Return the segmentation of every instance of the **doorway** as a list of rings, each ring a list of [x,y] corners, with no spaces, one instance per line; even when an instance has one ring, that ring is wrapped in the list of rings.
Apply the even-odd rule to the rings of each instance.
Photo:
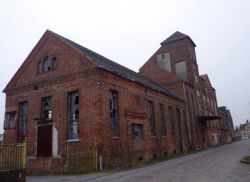
[[[48,157],[52,155],[52,125],[42,125],[37,127],[37,156],[42,157]]]

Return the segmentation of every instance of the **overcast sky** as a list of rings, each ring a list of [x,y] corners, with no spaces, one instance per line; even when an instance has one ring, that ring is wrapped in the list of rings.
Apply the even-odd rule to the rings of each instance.
[[[211,82],[215,88],[217,93],[218,106],[227,106],[231,111],[235,125],[244,122],[250,115],[250,73],[249,75],[250,61],[249,57],[250,51],[250,0],[194,0],[190,1],[186,0],[181,1],[175,0],[154,0],[150,1],[144,0],[78,0],[59,1],[53,0],[31,1],[21,0],[1,0],[0,9],[0,47],[1,55],[0,78],[0,89],[3,90],[6,85],[23,62],[45,31],[49,29],[105,56],[135,71],[137,71],[159,47],[161,42],[177,30],[190,36],[197,45],[196,51],[200,74],[208,74]],[[2,132],[5,108],[5,94],[0,93],[0,133]]]

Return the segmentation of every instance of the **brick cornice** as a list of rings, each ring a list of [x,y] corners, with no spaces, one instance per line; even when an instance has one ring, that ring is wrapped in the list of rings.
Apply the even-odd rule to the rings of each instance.
[[[59,76],[52,79],[45,80],[41,81],[34,82],[30,84],[25,85],[7,90],[5,90],[6,95],[11,95],[20,93],[32,90],[36,90],[41,88],[46,87],[53,85],[62,83],[69,82],[76,79],[85,78],[97,74],[97,68],[90,68],[92,69],[87,69],[83,71],[78,72],[66,75]]]

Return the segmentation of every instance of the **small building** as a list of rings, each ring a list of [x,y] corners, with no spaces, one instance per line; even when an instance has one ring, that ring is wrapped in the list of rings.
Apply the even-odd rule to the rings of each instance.
[[[241,139],[250,139],[250,123],[247,119],[245,124],[240,124],[240,127]]]

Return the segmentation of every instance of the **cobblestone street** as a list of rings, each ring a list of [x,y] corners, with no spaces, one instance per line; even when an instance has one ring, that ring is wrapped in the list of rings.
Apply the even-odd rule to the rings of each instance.
[[[27,182],[49,182],[53,181],[74,182],[94,182],[127,181],[131,182],[135,181],[152,182],[191,182],[246,182],[250,181],[250,166],[239,162],[240,159],[245,156],[250,154],[250,140],[246,140],[209,149],[205,151],[171,160],[145,167],[124,172],[110,173],[99,173],[84,175],[71,175],[49,176],[31,176],[27,177]]]

